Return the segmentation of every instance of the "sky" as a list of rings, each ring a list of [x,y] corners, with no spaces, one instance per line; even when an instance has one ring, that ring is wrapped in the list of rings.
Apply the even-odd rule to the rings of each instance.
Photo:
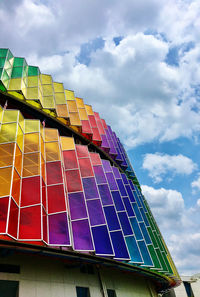
[[[123,1],[117,0],[59,0],[55,1],[45,0],[0,0],[0,47],[10,48],[14,56],[25,57],[29,65],[39,66],[42,72],[53,75],[54,81],[63,82],[65,87],[75,91],[75,95],[82,98],[110,124],[125,146],[145,196],[150,206],[178,269],[180,275],[189,275],[200,272],[200,139],[199,135],[200,127],[200,1],[184,0],[127,0]]]

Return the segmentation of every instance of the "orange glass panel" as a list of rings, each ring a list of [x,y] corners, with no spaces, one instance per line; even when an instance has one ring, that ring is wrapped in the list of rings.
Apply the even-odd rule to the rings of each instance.
[[[1,144],[0,147],[0,167],[2,167],[12,165],[13,161],[14,147],[14,143],[10,143],[8,144]]]
[[[45,164],[43,157],[41,157],[41,169],[42,177],[44,181],[45,183],[46,181],[46,177]]]
[[[35,152],[35,151],[39,151],[39,134],[37,133],[31,133],[29,134],[25,134],[24,137],[24,153]]]
[[[76,101],[72,100],[74,101],[67,101],[67,105],[68,105],[69,112],[77,112],[77,108]]]
[[[12,196],[18,205],[19,205],[20,189],[20,177],[16,171],[15,169],[14,171],[13,177],[12,192]]]
[[[46,158],[46,162],[51,161],[60,160],[60,149],[58,143],[59,142],[50,142],[45,144]]]
[[[45,142],[58,141],[58,131],[57,129],[45,128],[44,130],[45,138]]]
[[[32,153],[30,154],[26,154],[24,155],[23,168],[23,176],[26,177],[35,175],[39,175],[40,173],[40,166],[39,161],[40,163],[39,153]]]
[[[19,148],[17,144],[16,146],[15,158],[15,162],[14,165],[20,175],[21,175],[22,165],[22,153]]]
[[[75,146],[74,139],[73,137],[66,137],[62,136],[64,137],[60,137],[62,150],[64,151],[65,150],[75,150]]]
[[[68,110],[66,104],[58,104],[60,105],[56,105],[56,110],[58,117],[68,118],[69,116]]]
[[[3,196],[8,196],[10,194],[10,190],[11,180],[12,167],[8,167],[6,168],[0,168],[0,197]]]

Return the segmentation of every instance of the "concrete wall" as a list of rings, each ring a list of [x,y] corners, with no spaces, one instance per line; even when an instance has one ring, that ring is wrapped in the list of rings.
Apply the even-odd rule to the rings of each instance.
[[[0,264],[7,264],[20,265],[20,274],[6,273],[0,272],[0,280],[14,280],[19,281],[19,297],[76,297],[76,286],[89,287],[91,297],[102,297],[98,275],[98,274],[95,268],[94,274],[82,273],[79,267],[73,268],[71,267],[76,263],[64,263],[64,261],[60,259],[29,255],[25,254],[26,255],[15,255],[4,257],[0,257]],[[110,268],[101,270],[102,281],[107,289],[115,289],[117,297],[157,297],[152,284],[148,283],[144,278],[135,276],[131,274],[114,270]]]

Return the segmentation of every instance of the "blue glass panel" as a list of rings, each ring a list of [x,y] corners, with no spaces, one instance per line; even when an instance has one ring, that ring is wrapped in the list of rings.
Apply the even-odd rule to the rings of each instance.
[[[144,199],[142,195],[140,196],[140,200],[145,212],[147,212],[147,211],[146,207],[144,203]]]
[[[132,181],[132,180],[129,179],[129,183],[131,187],[132,190],[135,190],[135,187]]]
[[[131,224],[137,240],[142,240],[143,238],[141,231],[136,218],[130,218]]]
[[[144,264],[148,266],[153,266],[153,262],[152,261],[149,253],[145,243],[144,241],[138,241],[138,243],[140,250],[142,254],[142,256],[144,260]]]
[[[129,217],[134,216],[135,216],[135,214],[131,205],[130,201],[128,197],[123,197],[125,198],[122,198],[124,202],[127,212]]]
[[[101,224],[105,224],[105,220],[102,207],[100,200],[101,199],[96,199],[94,200],[88,200],[87,203],[89,215],[90,222],[91,226],[99,225]]]
[[[141,222],[142,220],[143,222],[142,217],[140,213],[140,212],[136,203],[131,203],[135,213],[138,220],[139,221]]]
[[[137,243],[135,239],[135,236],[130,236],[125,238],[127,246],[128,246],[129,253],[131,257],[131,262],[136,263],[143,263],[143,260],[140,253]]]
[[[139,207],[142,207],[140,200],[140,198],[135,190],[134,192],[133,190],[133,194],[135,199],[136,200]]]
[[[143,208],[140,208],[140,211],[142,215],[144,221],[146,225],[146,226],[150,226],[146,215],[144,212]]]
[[[131,202],[135,202],[135,197],[134,199],[133,193],[129,185],[127,185],[125,186],[128,193],[128,195],[130,199]]]
[[[114,249],[115,254],[115,258],[120,259],[129,260],[130,258],[124,239],[123,235],[121,231],[115,231],[110,233]]]
[[[121,179],[118,179],[116,180],[121,194],[121,196],[127,196],[127,194],[123,183]]]
[[[91,178],[82,178],[84,190],[86,199],[88,199],[99,198],[98,191],[96,185],[96,183],[94,177],[89,177]]]
[[[108,207],[104,207],[105,214],[107,221],[108,226],[110,231],[115,230],[117,230],[121,229],[120,224],[119,226],[119,222],[114,206],[106,206]]]
[[[106,225],[104,225],[102,226],[92,227],[92,232],[94,241],[95,249],[97,255],[113,255],[113,251],[109,235],[108,230]]]
[[[148,232],[144,223],[139,223],[141,229],[145,240],[146,244],[152,244],[152,242],[149,236]]]
[[[110,173],[106,173],[106,175],[110,189],[111,190],[118,190],[118,188],[116,182],[116,181],[112,172],[108,172]]]
[[[133,233],[128,217],[126,213],[127,212],[119,212],[118,215],[122,228],[123,231],[125,236],[128,235],[132,235]]]
[[[93,167],[97,183],[98,184],[100,184],[107,183],[107,182],[103,169],[103,167],[99,165],[100,166],[95,166]]]
[[[111,193],[116,207],[117,211],[120,211],[125,210],[124,205],[122,201],[122,199],[120,195],[119,191],[112,191]]]
[[[102,202],[102,203],[104,206],[107,205],[112,205],[113,203],[112,197],[111,196],[110,191],[107,184],[103,184],[105,185],[98,185],[98,187],[100,194]]]
[[[125,185],[130,183],[128,181],[128,180],[125,174],[123,173],[121,173],[121,176],[123,181]]]

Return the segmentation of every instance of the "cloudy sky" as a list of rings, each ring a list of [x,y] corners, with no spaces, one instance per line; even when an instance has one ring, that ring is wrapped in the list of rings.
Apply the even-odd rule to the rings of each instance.
[[[123,1],[115,0],[60,0],[56,1],[44,0],[0,0],[0,47],[9,47],[15,56],[24,56],[29,64],[38,65],[43,73],[52,74],[54,80],[63,82],[66,88],[74,90],[76,95],[84,98],[85,102],[93,105],[94,109],[113,127],[125,145],[145,195],[151,207],[180,273],[185,275],[200,272],[200,139],[200,84],[200,1],[184,0],[127,0]]]

